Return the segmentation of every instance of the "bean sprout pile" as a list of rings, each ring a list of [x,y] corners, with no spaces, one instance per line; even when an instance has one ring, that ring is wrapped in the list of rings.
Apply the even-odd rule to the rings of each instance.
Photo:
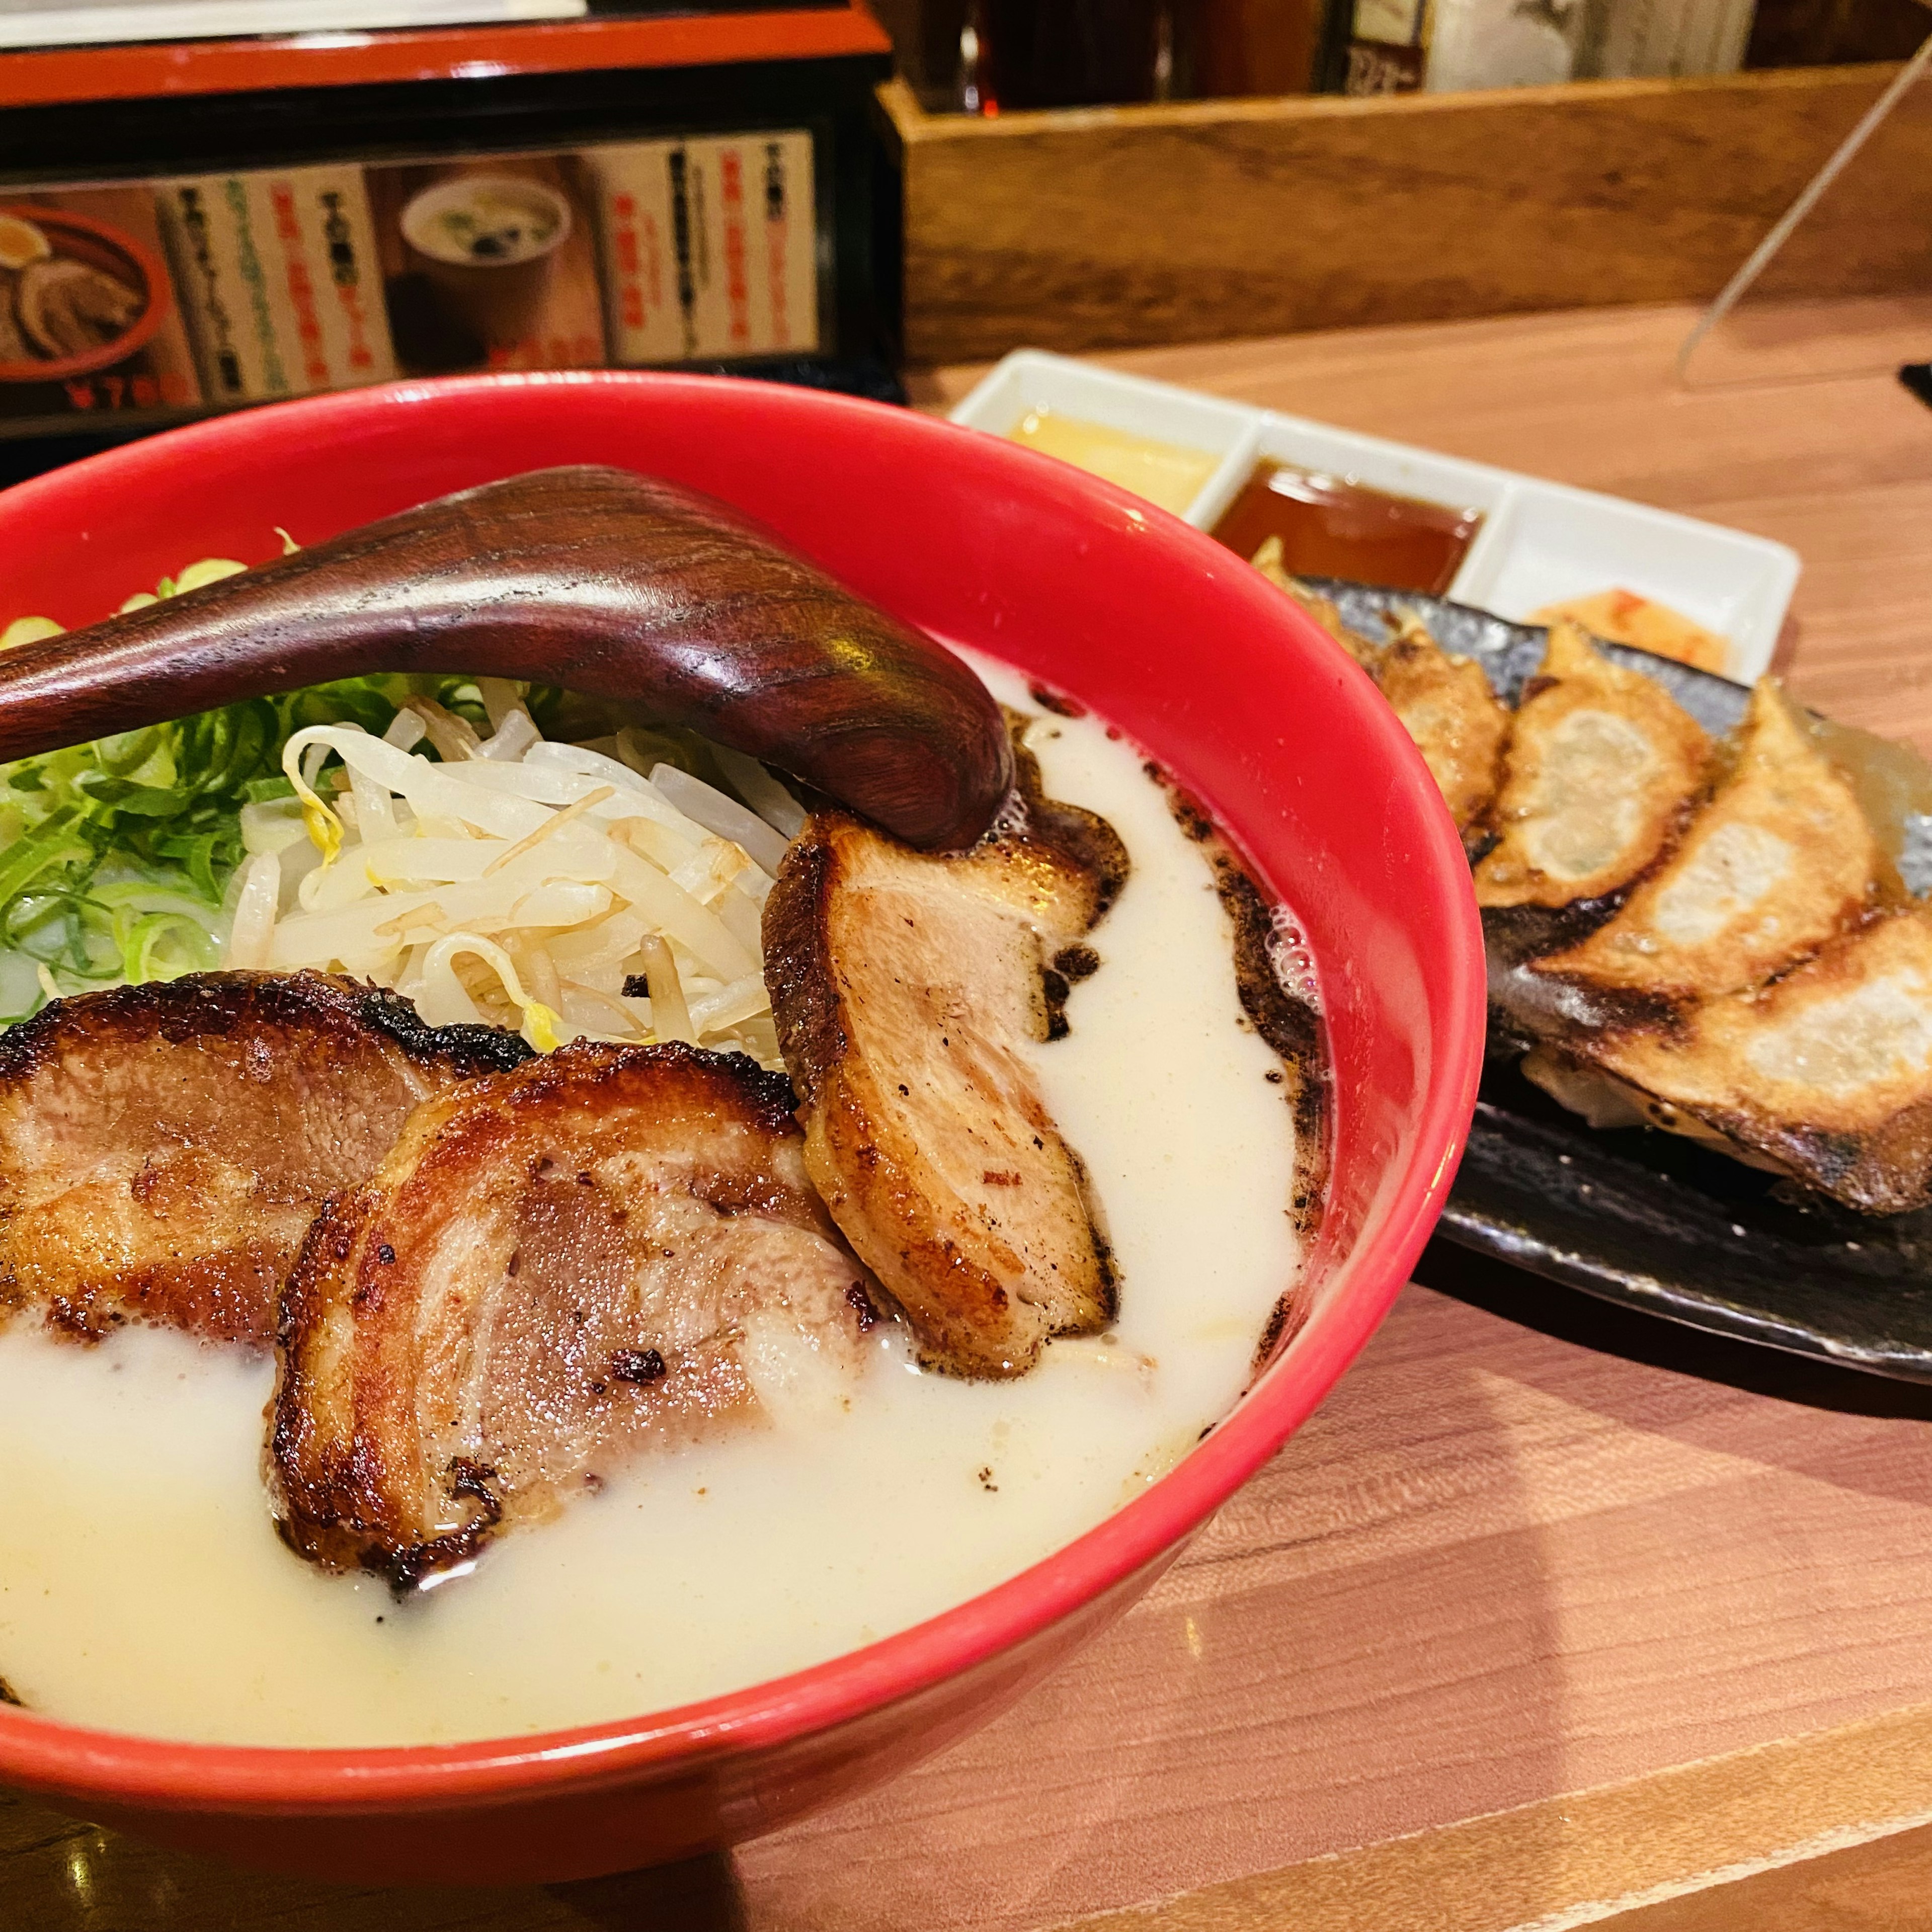
[[[754,809],[677,766],[652,756],[649,734],[632,725],[585,744],[544,738],[513,684],[477,680],[494,730],[486,737],[434,700],[410,698],[381,737],[352,724],[306,728],[289,737],[281,755],[293,797],[246,805],[240,816],[245,851],[224,962],[236,968],[338,970],[394,987],[434,1025],[484,1022],[515,1025],[540,1052],[572,1039],[682,1040],[779,1063],[759,944],[763,906],[802,809],[756,761],[715,746],[711,755]],[[414,748],[427,740],[440,759]]]

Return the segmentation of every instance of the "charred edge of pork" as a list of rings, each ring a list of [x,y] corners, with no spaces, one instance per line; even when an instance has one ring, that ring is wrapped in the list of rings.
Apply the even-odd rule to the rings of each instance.
[[[511,1070],[533,1057],[534,1051],[518,1032],[478,1023],[458,1023],[437,1028],[429,1026],[412,1001],[392,990],[364,982],[363,1017],[374,1028],[383,1033],[414,1059],[440,1058],[478,1073]]]
[[[1085,1163],[1077,1150],[1063,1140],[1062,1144],[1071,1166],[1085,1216],[1097,1270],[1096,1296],[1102,1317],[1101,1328],[1111,1327],[1118,1318],[1121,1275],[1103,1208]]]
[[[0,1705],[24,1709],[27,1708],[23,1700],[17,1694],[4,1677],[0,1677]]]
[[[50,1003],[30,1018],[0,1033],[0,1080],[26,1077],[58,1054],[70,1029],[137,1026],[172,1045],[227,1034],[244,1026],[362,1028],[380,1033],[418,1062],[440,1060],[464,1075],[508,1070],[531,1058],[531,1050],[518,1034],[484,1024],[430,1028],[408,1000],[372,983],[304,970],[291,974],[232,971],[196,974],[86,992]]]
[[[1274,930],[1270,906],[1259,884],[1220,832],[1210,814],[1157,764],[1149,763],[1146,772],[1166,791],[1170,808],[1186,836],[1204,848],[1232,928],[1237,989],[1243,1010],[1259,1036],[1283,1063],[1296,1135],[1295,1166],[1290,1210],[1294,1224],[1304,1241],[1312,1238],[1320,1226],[1331,1156],[1330,1142],[1331,1119],[1326,1049],[1319,1016],[1314,1007],[1283,986],[1269,950]],[[1279,1310],[1276,1328],[1292,1318]]]
[[[788,1133],[796,1130],[795,1099],[790,1081],[783,1072],[769,1071],[743,1052],[722,1052],[675,1040],[634,1044],[579,1042],[568,1054],[536,1056],[539,1060],[508,1094],[493,1094],[493,1103],[515,1108],[547,1103],[559,1089],[581,1090],[591,1081],[601,1083],[628,1078],[640,1060],[704,1074],[722,1074],[742,1087],[757,1124],[770,1132]]]
[[[850,1048],[840,1018],[841,988],[833,972],[819,970],[820,937],[825,920],[825,902],[830,881],[831,853],[825,842],[809,838],[792,842],[766,908],[762,933],[766,983],[788,989],[789,997],[772,1002],[782,1054],[788,1066],[800,1070],[803,1086],[800,1102],[810,1104],[824,1070],[836,1065]]]
[[[329,1198],[312,1222],[285,1286],[278,1314],[278,1373],[268,1412],[272,1419],[265,1465],[277,1534],[296,1555],[339,1571],[357,1569],[383,1577],[399,1600],[414,1591],[426,1576],[474,1557],[490,1538],[502,1516],[502,1501],[489,1486],[496,1471],[466,1458],[456,1458],[446,1474],[448,1493],[479,1503],[479,1512],[464,1526],[406,1548],[393,1547],[389,1526],[381,1519],[382,1472],[363,1466],[355,1448],[334,1444],[317,1453],[304,1438],[314,1424],[304,1392],[311,1379],[311,1366],[296,1345],[304,1333],[316,1333],[316,1324],[297,1300],[353,1257],[375,1202],[371,1190],[358,1190],[345,1196]]]
[[[311,1380],[310,1366],[296,1344],[315,1324],[302,1305],[333,1264],[342,1264],[352,1256],[368,1209],[365,1190],[344,1195],[328,1196],[310,1222],[285,1280],[276,1311],[276,1376],[267,1408],[269,1426],[263,1464],[275,1528],[283,1542],[298,1556],[339,1568],[356,1559],[358,1546],[341,1526],[344,1503],[356,1486],[356,1472],[340,1456],[325,1458],[325,1468],[315,1473],[302,1438],[313,1424],[303,1392]],[[290,1480],[295,1471],[307,1472],[298,1482]],[[370,1526],[358,1521],[352,1527],[364,1531]]]
[[[498,1474],[496,1468],[466,1456],[453,1457],[446,1473],[445,1489],[451,1498],[475,1502],[480,1512],[467,1526],[403,1550],[364,1549],[358,1559],[361,1568],[386,1579],[394,1596],[401,1600],[417,1589],[426,1577],[472,1559],[493,1535],[503,1514],[503,1502],[490,1485]]]

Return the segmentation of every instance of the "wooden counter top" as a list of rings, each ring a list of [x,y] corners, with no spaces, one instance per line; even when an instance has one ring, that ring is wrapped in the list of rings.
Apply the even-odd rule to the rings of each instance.
[[[522,1932],[555,1927],[766,1932],[1039,1932],[1081,1919],[1116,1932],[1490,1932],[1608,1922],[1624,1932],[1932,1925],[1932,1394],[1696,1336],[1438,1246],[1382,1330],[1320,1412],[1125,1621],[999,1723],[874,1796],[724,1857],[653,1874],[520,1892],[357,1892],[250,1876],[172,1856],[0,1798],[0,1922],[10,1932]],[[1885,376],[1682,398],[1664,376],[1690,311],[1632,310],[1134,354],[1124,367],[1715,518],[1792,542],[1805,557],[1791,682],[1822,709],[1932,746],[1932,414]],[[919,386],[929,404],[962,394],[974,372],[944,371]]]

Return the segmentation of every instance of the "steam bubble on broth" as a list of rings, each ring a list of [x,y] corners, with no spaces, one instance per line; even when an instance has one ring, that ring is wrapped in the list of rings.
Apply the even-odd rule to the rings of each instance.
[[[158,1330],[124,1331],[92,1350],[58,1344],[22,1322],[0,1332],[0,1672],[31,1707],[83,1724],[178,1738],[304,1745],[398,1744],[530,1732],[663,1709],[809,1666],[943,1611],[1012,1576],[1094,1526],[1164,1472],[1239,1398],[1270,1313],[1301,1263],[1293,1220],[1294,1130],[1274,1053],[1241,1019],[1226,923],[1210,871],[1130,746],[1096,718],[1046,716],[1028,730],[1047,793],[1104,814],[1129,846],[1132,876],[1091,942],[1102,963],[1068,989],[1069,1036],[1031,1052],[1048,1109],[1087,1166],[1122,1274],[1120,1318],[1106,1336],[1051,1343],[1033,1373],[1013,1382],[970,1382],[920,1372],[897,1329],[880,1322],[860,1382],[832,1387],[799,1337],[776,1330],[748,1336],[748,1360],[774,1422],[612,1470],[554,1522],[503,1539],[470,1573],[400,1607],[376,1580],[322,1574],[283,1549],[270,1528],[259,1469],[272,1365]],[[999,698],[1024,707],[1023,681],[976,659]]]
[[[1270,934],[1267,948],[1269,961],[1285,991],[1319,1013],[1322,1006],[1321,989],[1314,960],[1306,938],[1290,908],[1279,904],[1271,910]]]

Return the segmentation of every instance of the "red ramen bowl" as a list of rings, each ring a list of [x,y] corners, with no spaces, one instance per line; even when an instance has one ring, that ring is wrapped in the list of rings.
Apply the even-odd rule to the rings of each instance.
[[[599,373],[412,382],[298,402],[191,427],[99,457],[0,495],[0,578],[5,608],[83,625],[197,554],[262,560],[280,552],[274,524],[309,542],[452,490],[554,464],[615,464],[676,479],[740,506],[864,596],[940,638],[979,647],[1084,700],[1161,761],[1201,799],[1300,921],[1321,977],[1334,1086],[1331,1189],[1296,1328],[1232,1414],[1173,1470],[1103,1524],[1006,1583],[915,1628],[795,1675],[684,1708],[548,1735],[424,1748],[302,1750],[212,1746],[84,1730],[39,1714],[0,1708],[0,1780],[96,1820],[184,1847],[340,1880],[498,1882],[562,1880],[668,1860],[756,1835],[886,1778],[991,1718],[1143,1593],[1213,1513],[1307,1418],[1388,1310],[1443,1205],[1472,1117],[1484,1024],[1483,950],[1461,844],[1420,755],[1366,676],[1292,603],[1229,551],[1117,488],[998,439],[881,406],[747,382]]]

